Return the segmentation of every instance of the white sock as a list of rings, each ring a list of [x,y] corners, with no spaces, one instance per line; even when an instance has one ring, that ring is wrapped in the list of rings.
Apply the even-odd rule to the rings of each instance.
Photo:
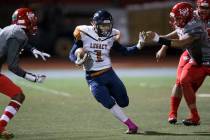
[[[116,103],[110,110],[113,115],[118,119],[123,122],[127,121],[128,119],[128,117],[126,116],[121,108],[122,107],[119,107]]]

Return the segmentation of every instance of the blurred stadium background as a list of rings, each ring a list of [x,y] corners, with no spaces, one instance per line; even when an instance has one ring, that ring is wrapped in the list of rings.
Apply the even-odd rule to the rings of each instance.
[[[31,39],[31,43],[38,48],[42,50],[50,53],[54,57],[67,59],[69,50],[71,48],[74,39],[72,35],[73,30],[77,25],[86,24],[90,24],[90,19],[95,11],[99,9],[105,9],[112,13],[114,20],[114,27],[120,30],[122,34],[121,42],[126,45],[135,44],[138,39],[138,35],[139,31],[143,31],[152,30],[160,33],[161,34],[165,34],[171,31],[168,22],[169,14],[169,10],[173,4],[177,2],[177,0],[98,0],[42,0],[1,0],[0,5],[0,18],[1,16],[0,28],[10,24],[11,20],[11,16],[14,10],[20,7],[31,7],[37,12],[39,19],[39,32],[37,36]],[[157,51],[158,47],[152,48],[148,47],[143,49],[142,56],[151,58],[151,54],[154,57],[155,52]],[[169,51],[169,56],[177,57],[181,50],[171,49]],[[119,56],[116,54],[117,58]]]
[[[28,69],[33,72],[46,74],[48,78],[45,83],[36,85],[19,78],[10,72],[4,71],[9,77],[14,78],[14,82],[21,86],[27,98],[19,113],[9,125],[8,129],[16,134],[16,140],[137,140],[141,139],[146,140],[158,140],[171,139],[181,140],[204,139],[208,140],[210,135],[209,121],[210,111],[209,98],[198,98],[198,104],[202,118],[202,125],[197,127],[185,127],[179,122],[186,117],[188,112],[185,104],[183,101],[180,110],[180,116],[178,125],[172,126],[167,123],[167,115],[169,108],[169,100],[171,89],[175,81],[176,69],[179,57],[182,51],[175,49],[169,49],[166,59],[162,62],[157,63],[155,59],[155,54],[159,47],[145,47],[139,55],[124,57],[114,52],[112,56],[113,60],[113,65],[117,73],[121,77],[127,88],[130,99],[130,105],[126,110],[127,114],[135,120],[146,133],[142,135],[129,136],[122,133],[126,128],[107,111],[99,105],[91,95],[84,79],[84,72],[68,60],[68,54],[73,42],[72,32],[77,25],[86,24],[90,24],[90,19],[95,11],[99,9],[105,9],[112,13],[114,20],[114,27],[118,29],[122,32],[122,37],[121,42],[126,45],[131,45],[137,43],[139,31],[153,30],[161,34],[165,34],[171,31],[168,21],[170,8],[179,0],[0,0],[0,28],[9,25],[11,21],[11,16],[14,10],[20,7],[31,7],[37,12],[39,19],[39,30],[38,35],[29,41],[40,50],[45,51],[51,54],[53,57],[45,62],[40,59],[36,60],[32,55],[27,52],[23,54],[21,61],[22,67]],[[208,78],[198,92],[207,95],[209,91],[209,85],[210,81]],[[0,94],[0,109],[2,110],[9,100],[6,97]]]

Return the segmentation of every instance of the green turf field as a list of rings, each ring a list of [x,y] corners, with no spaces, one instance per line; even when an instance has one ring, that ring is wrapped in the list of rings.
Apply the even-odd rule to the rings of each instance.
[[[201,117],[201,125],[196,127],[186,127],[180,123],[172,126],[167,123],[167,115],[169,108],[169,102],[170,92],[174,82],[174,77],[156,78],[138,77],[140,78],[122,78],[127,88],[130,99],[130,105],[125,110],[128,116],[132,117],[139,125],[141,129],[145,131],[145,134],[141,135],[127,135],[122,133],[126,130],[126,127],[113,117],[110,112],[105,109],[95,101],[88,88],[84,79],[79,78],[67,79],[49,79],[43,84],[35,84],[22,80],[15,80],[23,89],[26,95],[26,100],[16,117],[11,122],[7,128],[11,131],[15,133],[15,140],[204,140],[210,140],[210,98],[205,97],[205,98],[198,97],[197,101]],[[182,100],[179,117],[179,122],[188,115],[185,103]],[[210,93],[210,79],[206,79],[205,83],[199,91],[199,93]],[[1,111],[9,100],[5,96],[1,95],[0,96]]]

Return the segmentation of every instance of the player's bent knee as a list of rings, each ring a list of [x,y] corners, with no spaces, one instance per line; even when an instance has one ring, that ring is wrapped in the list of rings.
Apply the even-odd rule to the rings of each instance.
[[[184,77],[180,79],[180,84],[183,85],[187,85],[191,83],[191,79],[188,77]]]
[[[12,97],[12,100],[15,100],[21,103],[23,103],[25,99],[25,96],[22,92]]]
[[[175,85],[177,86],[181,86],[181,80],[180,79],[176,79]]]
[[[129,104],[129,102],[126,103],[120,104],[118,105],[123,108],[124,108],[128,106]]]
[[[187,81],[183,80],[183,82],[182,80],[180,84],[183,88],[183,86],[187,86],[190,85],[190,81]]]
[[[102,104],[105,108],[110,109],[115,105],[115,102],[111,102],[109,103],[102,103]]]

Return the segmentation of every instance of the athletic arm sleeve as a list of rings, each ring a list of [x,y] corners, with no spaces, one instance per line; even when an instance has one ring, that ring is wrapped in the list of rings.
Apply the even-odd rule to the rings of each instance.
[[[204,27],[203,23],[199,22],[192,22],[191,24],[186,26],[184,29],[184,33],[196,38],[201,38],[202,34],[207,31],[206,30]]]
[[[118,41],[114,41],[112,48],[116,51],[120,52],[122,55],[128,55],[135,54],[139,52],[139,50],[136,45],[129,47],[124,46],[119,43]]]
[[[75,41],[75,43],[73,45],[72,49],[70,51],[69,55],[69,59],[73,62],[75,62],[77,58],[77,56],[75,54],[76,49],[78,48],[82,48],[83,46],[83,42],[80,40],[79,40]]]
[[[19,67],[18,62],[19,64],[19,53],[23,47],[20,46],[23,45],[23,42],[19,42],[18,40],[14,38],[10,38],[8,41],[7,45],[8,47],[7,53],[7,57],[6,61],[8,65],[8,69],[17,75],[21,77],[24,77],[26,73],[23,69]]]

